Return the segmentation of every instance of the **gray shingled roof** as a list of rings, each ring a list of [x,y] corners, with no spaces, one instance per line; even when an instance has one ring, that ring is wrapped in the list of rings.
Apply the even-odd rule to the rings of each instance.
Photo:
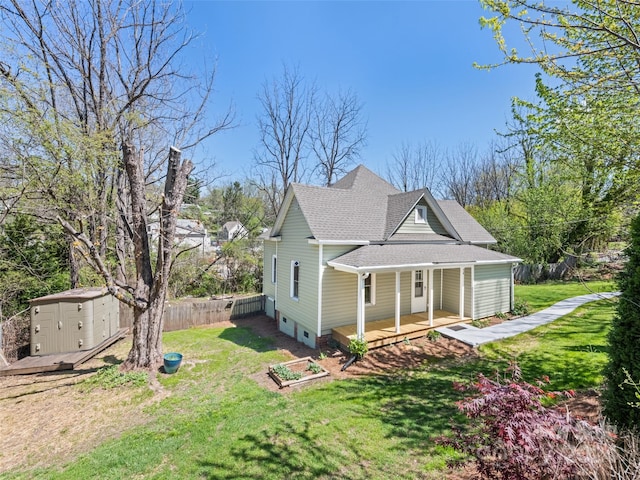
[[[438,200],[437,203],[445,214],[459,235],[462,241],[466,242],[481,243],[496,243],[495,238],[484,228],[459,204],[453,200]]]
[[[385,239],[389,237],[400,225],[401,223],[414,206],[424,194],[424,190],[415,190],[417,191],[396,194],[388,196],[387,211],[387,221],[384,236]]]
[[[423,195],[431,205],[434,201],[428,191],[401,192],[365,167],[360,165],[330,187],[323,187],[295,184],[290,185],[292,196],[288,194],[289,198],[295,198],[310,228],[313,238],[324,241],[346,241],[379,242],[389,240],[442,241],[445,237],[426,235],[415,238],[401,238],[393,234]],[[459,236],[463,242],[494,243],[493,237],[468,214],[463,208],[453,201],[441,201],[433,208],[440,208],[450,220],[456,232],[451,232],[453,237]],[[274,235],[279,228],[277,220]]]
[[[353,269],[374,269],[406,267],[410,269],[417,267],[442,264],[497,263],[519,262],[518,258],[476,246],[463,244],[385,244],[381,245],[369,245],[363,246],[330,261],[329,265],[339,268],[341,266]]]
[[[323,240],[355,240],[366,241],[383,239],[386,224],[387,210],[387,196],[398,193],[395,188],[363,166],[359,166],[331,187],[316,187],[299,184],[292,184],[293,191],[314,237]]]

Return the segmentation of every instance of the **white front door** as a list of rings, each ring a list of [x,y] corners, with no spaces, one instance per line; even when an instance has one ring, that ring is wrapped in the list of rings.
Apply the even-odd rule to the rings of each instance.
[[[425,270],[416,270],[412,272],[412,284],[411,307],[411,313],[425,312],[427,308],[426,274]]]

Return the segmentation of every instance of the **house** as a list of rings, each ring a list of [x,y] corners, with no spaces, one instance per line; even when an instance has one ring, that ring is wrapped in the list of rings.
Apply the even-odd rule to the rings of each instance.
[[[402,193],[361,164],[329,188],[296,184],[289,186],[273,227],[264,237],[264,272],[263,291],[267,298],[267,314],[278,321],[279,329],[313,348],[324,345],[331,337],[345,345],[351,337],[365,338],[374,346],[426,334],[427,329],[445,324],[487,317],[513,308],[513,266],[521,260],[486,248],[497,241],[454,200],[437,201],[427,189]]]
[[[220,236],[220,241],[231,241],[233,240],[247,238],[249,232],[241,222],[237,221],[229,221],[224,224],[221,231]]]
[[[212,242],[207,230],[199,220],[187,219],[177,219],[175,238],[175,244],[185,247],[197,247],[202,254],[209,252],[212,248]],[[160,235],[160,223],[157,221],[148,223],[147,227],[150,243],[155,245]]]

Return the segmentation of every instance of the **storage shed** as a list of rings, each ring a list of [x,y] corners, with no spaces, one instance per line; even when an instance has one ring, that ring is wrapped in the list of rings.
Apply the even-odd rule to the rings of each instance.
[[[90,350],[118,332],[119,326],[119,302],[104,288],[81,288],[66,291],[31,300],[31,355],[41,355],[71,352],[82,350]]]

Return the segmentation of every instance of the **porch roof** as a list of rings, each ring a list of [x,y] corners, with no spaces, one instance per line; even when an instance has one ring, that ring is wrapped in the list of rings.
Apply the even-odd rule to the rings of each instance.
[[[363,246],[327,262],[328,265],[338,270],[353,273],[377,272],[411,270],[418,268],[439,267],[454,267],[475,264],[519,263],[522,259],[473,245],[463,244],[378,244]]]

